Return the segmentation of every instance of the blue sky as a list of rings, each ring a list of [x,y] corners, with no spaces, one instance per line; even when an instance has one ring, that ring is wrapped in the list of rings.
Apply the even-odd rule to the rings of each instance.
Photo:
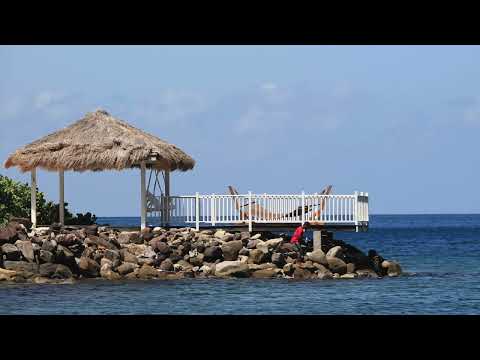
[[[478,150],[480,123],[480,47],[476,46],[0,46],[0,158],[3,162],[16,148],[74,122],[88,112],[102,107],[113,115],[179,146],[196,159],[197,165],[193,171],[172,174],[172,192],[176,194],[202,193],[225,193],[227,184],[235,185],[242,192],[275,193],[318,192],[327,184],[334,184],[334,193],[351,193],[355,190],[370,192],[371,213],[480,213]],[[139,170],[121,172],[85,173],[65,173],[65,197],[73,211],[92,211],[99,216],[139,215]],[[52,200],[58,200],[57,174],[38,171],[38,185]],[[0,173],[22,181],[29,181],[30,176],[13,169],[1,168]]]

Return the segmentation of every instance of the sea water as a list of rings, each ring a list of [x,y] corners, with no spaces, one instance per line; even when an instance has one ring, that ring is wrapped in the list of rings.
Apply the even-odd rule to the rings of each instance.
[[[81,281],[71,285],[0,284],[0,314],[480,314],[480,215],[374,215],[370,217],[370,229],[364,233],[336,232],[335,237],[346,241],[366,252],[370,249],[376,249],[385,259],[398,260],[406,275],[397,278],[320,280],[299,281],[283,279],[188,279],[165,281],[160,280],[111,282],[100,280]],[[99,223],[130,226],[139,224],[139,218],[99,218]]]

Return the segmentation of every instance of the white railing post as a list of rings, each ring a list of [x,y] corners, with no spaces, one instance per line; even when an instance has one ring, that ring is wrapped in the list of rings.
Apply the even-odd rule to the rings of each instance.
[[[305,193],[306,192],[302,191],[302,199],[301,197],[302,203],[302,216],[301,220],[302,226],[305,222]]]
[[[252,232],[253,228],[252,223],[252,193],[250,190],[248,194],[249,196],[249,232]]]
[[[366,213],[366,221],[369,222],[369,202],[368,193],[365,193],[365,197]]]
[[[215,194],[212,194],[211,203],[211,218],[212,226],[215,226],[216,224],[216,213],[215,198]]]
[[[354,194],[354,220],[357,233],[358,231],[358,195],[359,197],[358,191],[355,191]]]
[[[200,214],[199,201],[199,194],[200,193],[196,192],[195,205],[195,213],[196,229],[198,232],[199,228],[199,218]]]

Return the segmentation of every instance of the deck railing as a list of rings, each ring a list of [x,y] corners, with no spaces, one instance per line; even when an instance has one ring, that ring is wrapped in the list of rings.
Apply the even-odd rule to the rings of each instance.
[[[239,195],[202,195],[198,194],[183,196],[157,196],[159,207],[149,210],[149,218],[158,217],[161,225],[193,225],[197,228],[207,225],[214,226],[221,224],[248,224],[250,232],[254,224],[301,224],[308,222],[313,224],[363,226],[368,225],[369,218],[368,207],[368,193],[356,192],[351,195],[290,194],[254,194],[250,193]]]

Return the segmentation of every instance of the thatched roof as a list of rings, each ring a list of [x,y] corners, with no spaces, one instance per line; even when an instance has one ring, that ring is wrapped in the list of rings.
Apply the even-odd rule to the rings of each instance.
[[[178,170],[185,171],[193,168],[196,162],[179,148],[113,117],[104,110],[98,110],[93,113],[87,113],[85,117],[65,128],[46,136],[19,149],[9,157],[5,163],[6,168],[17,166],[24,172],[37,167],[52,171],[65,170],[83,171],[88,170],[98,171],[112,169],[119,170],[127,168],[138,167],[141,161],[150,161],[147,166],[169,171]]]

